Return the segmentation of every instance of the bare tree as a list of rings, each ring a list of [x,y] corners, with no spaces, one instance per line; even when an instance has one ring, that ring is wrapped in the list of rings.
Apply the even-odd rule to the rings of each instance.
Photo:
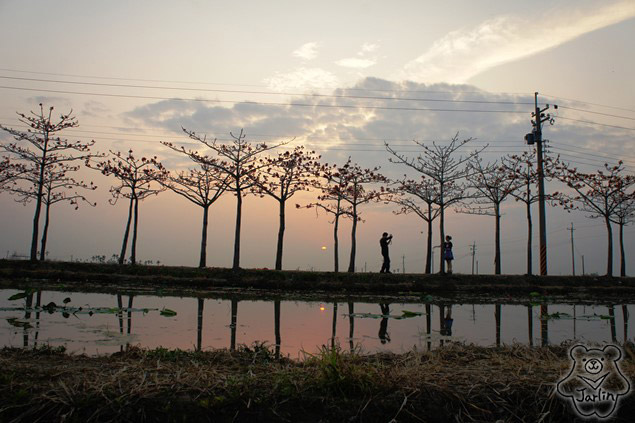
[[[629,196],[624,195],[635,183],[635,176],[620,174],[624,170],[622,160],[616,166],[604,165],[605,170],[599,170],[594,173],[586,173],[578,171],[577,168],[570,168],[568,164],[557,160],[554,167],[550,173],[569,187],[572,192],[559,192],[552,194],[566,210],[580,210],[587,213],[590,218],[603,218],[607,229],[607,276],[612,276],[613,270],[612,264],[613,260],[613,238],[611,224],[611,220],[621,205],[628,201]]]
[[[618,225],[619,229],[620,259],[620,277],[626,277],[626,269],[624,243],[623,236],[623,227],[635,221],[635,191],[628,192],[626,183],[619,183],[622,189],[618,195],[618,199],[617,200],[618,204],[611,219],[612,222]]]
[[[285,144],[285,142],[270,146],[264,143],[252,144],[247,141],[243,129],[237,136],[230,132],[232,139],[230,144],[219,143],[216,139],[208,141],[206,136],[201,136],[192,131],[181,128],[192,139],[200,142],[211,149],[223,160],[216,162],[215,166],[229,176],[230,182],[227,187],[227,191],[233,192],[237,199],[236,210],[236,219],[233,264],[232,268],[236,270],[240,269],[240,241],[243,197],[252,191],[257,181],[259,172],[267,165],[258,162],[259,154]]]
[[[127,198],[129,202],[128,216],[118,264],[124,264],[131,222],[134,210],[133,236],[130,259],[131,264],[136,264],[136,256],[137,234],[139,215],[138,208],[139,202],[152,195],[157,195],[166,189],[158,181],[165,178],[165,171],[155,156],[149,159],[145,157],[138,159],[133,155],[133,150],[129,150],[126,155],[111,150],[111,159],[94,163],[87,161],[86,166],[99,170],[102,174],[107,176],[111,175],[118,179],[118,184],[111,186],[110,191],[113,198],[108,201],[114,206],[120,197]]]
[[[50,210],[51,206],[57,203],[66,202],[78,209],[80,202],[84,202],[93,207],[97,204],[91,203],[84,195],[77,192],[68,192],[68,190],[75,190],[80,189],[93,191],[98,188],[92,182],[86,183],[81,180],[77,180],[68,174],[79,171],[80,166],[72,165],[62,162],[58,162],[51,166],[47,166],[44,176],[44,180],[42,202],[45,206],[45,220],[41,238],[40,251],[40,260],[45,260],[46,256],[46,249],[48,234],[50,223]],[[30,172],[24,172],[17,178],[19,181],[26,182],[26,185],[17,183],[7,189],[17,197],[16,201],[26,204],[33,200],[37,200],[38,196],[38,185],[40,180],[40,176],[36,168],[32,168]]]
[[[344,193],[347,183],[343,175],[338,172],[336,165],[331,166],[325,165],[323,171],[318,176],[322,177],[323,183],[316,183],[316,187],[322,192],[318,195],[317,202],[309,204],[305,207],[320,209],[333,216],[334,262],[334,273],[339,272],[339,241],[338,237],[339,221],[340,217],[351,217],[352,211],[352,207],[344,205]],[[303,207],[296,203],[297,208]]]
[[[426,256],[425,273],[430,275],[432,266],[432,239],[433,231],[432,226],[433,222],[440,214],[441,209],[437,205],[439,202],[439,192],[436,183],[424,175],[422,175],[420,181],[405,179],[398,181],[396,188],[391,188],[388,200],[400,206],[400,209],[393,212],[396,214],[407,214],[414,213],[426,222],[427,226],[426,247]]]
[[[11,134],[17,142],[0,146],[6,152],[16,157],[19,161],[29,164],[29,171],[34,170],[37,175],[35,206],[30,255],[30,260],[37,261],[37,247],[40,217],[42,205],[45,193],[45,177],[47,170],[59,163],[69,163],[80,160],[84,160],[91,157],[90,148],[95,142],[84,143],[80,141],[71,142],[56,135],[65,129],[77,127],[78,123],[71,110],[68,114],[62,114],[57,122],[52,120],[53,106],[46,111],[40,102],[40,109],[37,113],[32,111],[30,115],[18,113],[19,121],[31,128],[26,131],[20,131],[0,125],[1,129]],[[82,153],[74,156],[73,153]]]
[[[491,164],[483,165],[481,158],[475,155],[468,163],[468,173],[466,177],[468,182],[469,187],[475,190],[475,194],[470,202],[465,203],[463,208],[458,211],[464,213],[491,216],[495,216],[495,274],[501,274],[501,257],[500,234],[501,205],[514,191],[518,189],[519,183],[515,178],[509,178],[502,167],[496,162]]]
[[[307,191],[310,187],[315,185],[315,175],[320,173],[321,167],[318,161],[320,157],[315,155],[314,151],[309,152],[305,151],[303,146],[298,146],[293,150],[279,153],[277,157],[267,157],[260,160],[259,165],[262,169],[258,176],[255,191],[261,194],[270,196],[278,202],[279,208],[279,227],[276,252],[275,265],[276,270],[282,270],[283,245],[285,228],[285,211],[286,201],[299,191]]]
[[[362,205],[370,202],[379,200],[386,189],[383,187],[379,190],[368,189],[370,185],[385,182],[386,178],[382,175],[378,173],[379,168],[367,169],[362,168],[356,164],[352,163],[350,156],[346,163],[342,166],[338,168],[336,174],[341,177],[344,184],[343,189],[341,192],[343,201],[349,204],[351,208],[350,215],[352,219],[351,240],[351,250],[348,270],[347,271],[351,273],[355,271],[356,245],[356,240],[357,224],[361,220],[359,208]]]
[[[451,205],[463,200],[465,196],[463,186],[461,182],[466,177],[468,172],[466,164],[470,159],[478,155],[486,146],[474,151],[466,156],[455,157],[457,151],[474,139],[470,138],[459,141],[458,132],[447,145],[441,145],[433,142],[431,148],[418,141],[412,141],[424,150],[415,158],[410,158],[394,150],[385,142],[385,147],[392,156],[390,162],[403,164],[432,179],[437,184],[439,193],[438,203],[439,209],[440,245],[442,250],[440,256],[440,273],[445,273],[445,264],[443,246],[443,241],[445,237],[445,209]]]
[[[203,215],[199,267],[203,269],[206,265],[206,259],[207,235],[209,207],[217,201],[225,192],[230,181],[230,176],[220,170],[217,164],[217,160],[208,156],[201,155],[194,151],[187,150],[183,147],[174,146],[173,144],[164,142],[163,144],[175,151],[187,156],[193,161],[199,165],[199,169],[190,169],[186,172],[179,172],[175,175],[171,173],[166,174],[166,178],[159,180],[163,185],[172,191],[197,205],[203,209]]]
[[[535,154],[531,152],[524,152],[520,155],[511,155],[502,158],[502,169],[505,173],[507,178],[519,182],[517,190],[510,193],[516,200],[524,203],[526,208],[527,230],[527,275],[533,274],[532,267],[532,237],[533,225],[532,220],[531,205],[539,201],[539,196],[537,191],[532,191],[532,185],[536,184],[538,180],[538,174],[535,159]]]

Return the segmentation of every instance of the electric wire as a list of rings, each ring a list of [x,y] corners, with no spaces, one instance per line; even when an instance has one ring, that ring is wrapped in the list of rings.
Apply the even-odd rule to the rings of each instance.
[[[30,78],[10,77],[0,75],[0,79],[18,80],[22,81],[43,82],[90,86],[131,88],[156,89],[169,90],[207,92],[237,94],[281,95],[304,97],[333,98],[340,99],[358,99],[381,100],[428,102],[466,103],[481,104],[495,104],[518,105],[532,105],[533,103],[526,102],[475,100],[436,99],[426,98],[396,97],[365,96],[337,94],[297,93],[266,91],[257,91],[235,90],[173,87],[150,86],[144,85],[118,84],[54,80],[50,80]]]
[[[166,97],[116,94],[84,92],[18,87],[0,86],[1,89],[5,89],[22,91],[80,95],[109,97],[154,100],[179,101],[187,101],[209,103],[235,104],[254,105],[277,106],[288,106],[318,108],[352,109],[373,110],[388,110],[411,111],[442,112],[495,113],[525,114],[525,111],[506,110],[472,109],[452,109],[430,108],[400,107],[378,106],[341,105],[327,104],[293,103],[250,101],[222,100],[214,99],[192,98]]]

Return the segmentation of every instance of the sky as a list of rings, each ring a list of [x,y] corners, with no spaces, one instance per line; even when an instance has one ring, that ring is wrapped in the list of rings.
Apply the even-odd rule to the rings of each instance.
[[[421,152],[413,142],[446,144],[458,133],[459,139],[474,138],[460,154],[488,145],[482,156],[487,163],[528,149],[522,138],[530,130],[535,91],[542,108],[550,103],[555,123],[544,128],[548,154],[588,172],[623,159],[627,174],[635,171],[635,1],[590,1],[356,1],[247,1],[230,3],[218,1],[0,1],[0,124],[21,129],[15,113],[36,110],[40,101],[61,114],[72,110],[80,125],[61,134],[71,140],[95,141],[93,152],[134,150],[139,155],[156,155],[171,170],[187,169],[188,161],[159,143],[163,140],[198,149],[182,132],[183,127],[222,141],[243,128],[249,141],[274,143],[291,140],[287,148],[302,144],[322,155],[323,162],[343,164],[349,156],[363,167],[379,167],[387,177],[416,176],[390,161],[383,142],[412,158]],[[99,188],[87,195],[97,207],[58,205],[52,209],[48,248],[50,259],[75,260],[119,253],[127,211],[125,203],[109,204],[109,188],[115,181],[87,169],[80,174]],[[173,265],[197,266],[202,210],[172,193],[163,193],[140,204],[138,259]],[[395,235],[391,251],[393,270],[424,271],[425,222],[415,216],[394,215],[392,205],[372,204],[362,208],[363,223],[358,228],[358,270],[378,271],[382,263],[378,241],[384,230]],[[573,230],[576,273],[593,273],[605,273],[607,244],[605,224],[582,213],[547,207],[549,274],[571,274],[571,224]],[[316,193],[302,193],[290,200],[285,238],[284,269],[332,270],[332,227],[326,215],[293,206],[314,201]],[[445,231],[453,236],[456,273],[472,272],[472,245],[477,273],[494,273],[494,218],[461,214],[449,209]],[[241,266],[252,268],[274,267],[278,215],[275,200],[250,196],[244,202]],[[29,252],[34,204],[19,205],[9,193],[0,193],[0,256],[23,255]],[[526,227],[523,205],[507,200],[502,207],[502,273],[525,273]],[[235,198],[227,194],[210,209],[208,266],[230,267],[232,258]],[[628,274],[635,272],[635,231],[631,224],[624,232]],[[347,267],[350,244],[350,221],[340,226],[340,267]],[[615,268],[619,262],[617,231],[614,227]],[[547,192],[563,190],[557,182],[548,182]],[[538,238],[537,211],[534,207],[534,244]],[[534,270],[538,270],[538,245],[534,245]],[[12,141],[3,131],[0,142]]]

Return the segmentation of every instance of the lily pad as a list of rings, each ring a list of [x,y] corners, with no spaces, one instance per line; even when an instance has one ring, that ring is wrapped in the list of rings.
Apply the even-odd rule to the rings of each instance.
[[[174,311],[166,308],[164,308],[160,311],[160,315],[167,317],[172,317],[177,315],[177,312]]]

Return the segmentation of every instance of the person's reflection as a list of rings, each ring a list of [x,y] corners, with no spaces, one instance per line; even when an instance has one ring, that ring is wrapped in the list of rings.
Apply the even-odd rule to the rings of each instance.
[[[446,336],[451,336],[452,334],[453,319],[452,316],[452,305],[448,305],[445,312],[445,317],[441,312],[441,327],[440,334]]]
[[[381,343],[384,344],[391,341],[390,337],[387,331],[388,321],[388,317],[390,313],[389,305],[388,303],[382,304],[380,303],[379,305],[381,309],[382,319],[380,323],[380,327],[378,335]]]

